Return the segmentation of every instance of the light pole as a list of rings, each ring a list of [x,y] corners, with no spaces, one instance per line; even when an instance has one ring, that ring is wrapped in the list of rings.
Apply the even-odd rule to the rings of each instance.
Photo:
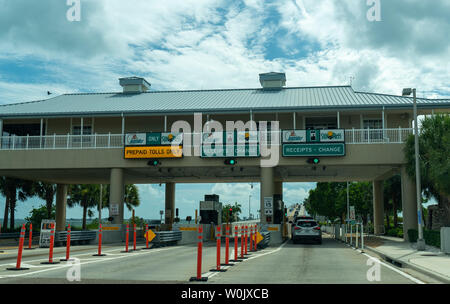
[[[425,242],[423,238],[422,213],[421,185],[420,167],[419,156],[419,149],[418,126],[417,112],[416,93],[416,89],[404,88],[402,95],[405,96],[409,96],[413,93],[413,108],[414,122],[415,144],[415,158],[416,180],[416,200],[417,204],[418,226],[418,231],[419,233],[417,243],[417,250],[425,250]]]

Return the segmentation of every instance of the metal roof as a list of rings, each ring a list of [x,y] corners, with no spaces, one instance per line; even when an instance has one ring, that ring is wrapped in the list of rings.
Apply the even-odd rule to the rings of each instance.
[[[90,115],[105,115],[112,116],[124,114],[174,114],[199,112],[208,113],[218,113],[247,112],[251,110],[255,112],[281,112],[309,110],[379,109],[383,107],[397,109],[411,107],[413,102],[412,98],[399,96],[380,94],[356,92],[349,86],[330,86],[326,87],[305,87],[285,88],[275,91],[256,89],[193,90],[187,91],[153,91],[136,94],[112,93],[96,93],[66,94],[40,101],[4,105],[0,105],[0,117],[4,118],[35,117],[48,117]],[[419,108],[450,108],[450,99],[428,99],[418,98],[417,103]]]

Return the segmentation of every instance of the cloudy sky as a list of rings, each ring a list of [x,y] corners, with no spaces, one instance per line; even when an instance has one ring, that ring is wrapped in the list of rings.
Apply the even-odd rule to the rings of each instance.
[[[312,86],[352,84],[354,90],[399,95],[403,87],[417,87],[419,97],[446,98],[450,96],[449,72],[450,68],[450,43],[448,37],[450,30],[450,2],[446,0],[425,1],[421,0],[275,0],[270,1],[182,0],[157,1],[151,0],[80,0],[80,21],[69,21],[72,7],[62,0],[0,0],[0,104],[37,100],[47,97],[47,90],[57,94],[80,92],[120,92],[118,78],[135,75],[144,77],[151,83],[154,90],[167,90],[259,87],[258,74],[263,72],[278,71],[286,73],[288,86]],[[192,214],[195,205],[205,193],[223,193],[225,200],[238,200],[248,206],[249,185],[232,185],[178,185],[176,194],[183,216]],[[153,218],[159,216],[165,186],[141,186],[144,202],[151,201],[155,208]],[[285,193],[291,193],[293,203],[301,201],[312,184],[291,184],[285,186]],[[256,202],[259,197],[259,185],[255,185],[252,198]],[[240,195],[232,198],[228,193]]]

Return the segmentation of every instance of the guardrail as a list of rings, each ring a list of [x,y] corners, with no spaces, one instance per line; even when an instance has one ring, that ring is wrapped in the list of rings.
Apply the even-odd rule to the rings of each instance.
[[[20,232],[13,232],[9,233],[0,233],[0,239],[19,239],[20,237]],[[25,238],[29,238],[29,233],[31,232],[27,231],[25,233]],[[35,232],[33,232],[34,237],[35,236],[38,236],[39,234]]]
[[[116,148],[124,148],[124,134],[109,134],[75,135],[68,134],[64,135],[28,136],[6,136],[0,137],[0,150],[10,150],[63,149],[93,149]],[[412,128],[398,128],[394,129],[345,129],[345,144],[389,144],[404,143],[409,135],[414,133]],[[193,139],[194,135],[199,136],[199,133],[183,133],[184,139],[186,142],[189,135],[193,138],[188,142],[195,143]],[[280,142],[270,141],[272,145],[280,145]],[[277,136],[271,135],[271,138],[281,138],[281,133]],[[282,131],[272,131],[273,133]]]
[[[263,236],[263,240],[257,244],[257,247],[262,249],[267,247],[269,245],[270,241],[270,237],[271,233],[268,231],[262,231],[259,233]]]
[[[71,235],[70,240],[71,244],[88,244],[92,241],[96,240],[97,236],[97,231],[71,231]],[[65,231],[57,231],[55,234],[55,246],[60,246],[64,245],[65,247],[67,240],[67,232]]]
[[[156,234],[155,238],[150,242],[153,244],[153,247],[162,247],[172,245],[176,245],[178,241],[181,241],[182,237],[182,232],[180,231],[162,231],[154,233]]]

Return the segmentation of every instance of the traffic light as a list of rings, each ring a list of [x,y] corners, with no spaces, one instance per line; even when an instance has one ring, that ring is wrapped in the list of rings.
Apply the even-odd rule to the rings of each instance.
[[[155,159],[156,160],[150,160],[148,163],[149,166],[155,166],[155,167],[162,164],[161,163],[160,161]]]
[[[229,208],[228,211],[227,218],[227,222],[232,222],[232,210],[233,212],[232,208]]]
[[[309,158],[307,159],[307,163],[312,164],[318,164],[320,163],[320,159],[316,157],[312,157],[314,158]]]
[[[226,159],[224,162],[225,165],[236,165],[237,163],[238,162],[234,159]]]

